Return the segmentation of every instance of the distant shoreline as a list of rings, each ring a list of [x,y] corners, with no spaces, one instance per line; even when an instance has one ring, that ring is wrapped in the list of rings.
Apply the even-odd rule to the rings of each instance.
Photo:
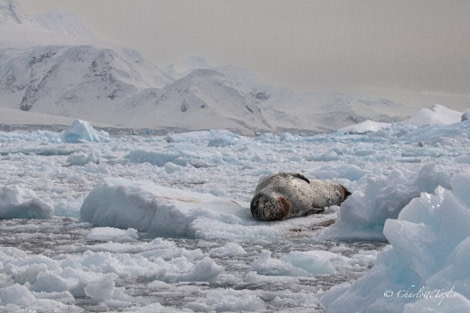
[[[161,136],[173,133],[181,133],[203,131],[208,131],[212,129],[191,129],[164,127],[166,128],[130,128],[108,127],[100,127],[92,124],[93,129],[105,131],[111,135],[115,136],[124,135],[157,136]],[[43,124],[4,124],[0,123],[0,131],[6,132],[23,131],[34,131],[39,130],[57,132],[65,131],[70,125],[54,124],[49,125]],[[313,130],[291,129],[279,129],[273,132],[264,130],[254,130],[251,135],[236,129],[223,129],[244,136],[253,137],[261,134],[270,133],[278,134],[287,133],[303,136],[312,136],[324,133],[332,132],[332,130],[319,130],[315,131]]]

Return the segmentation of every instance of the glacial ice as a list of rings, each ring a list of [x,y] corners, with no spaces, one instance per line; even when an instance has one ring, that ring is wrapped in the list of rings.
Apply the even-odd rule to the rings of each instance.
[[[416,126],[433,125],[441,125],[452,124],[457,123],[461,121],[462,113],[448,108],[442,105],[436,104],[430,109],[426,108],[421,110],[414,116],[410,119],[406,121],[407,124]]]
[[[84,201],[80,211],[80,217],[82,221],[90,222],[97,226],[108,226],[126,228],[132,227],[139,231],[162,237],[188,237],[193,238],[210,236],[210,232],[206,230],[207,224],[203,221],[207,219],[226,224],[240,224],[240,220],[248,214],[240,205],[233,201],[216,197],[212,195],[168,188],[148,183],[120,179],[110,180],[95,187]]]
[[[467,172],[454,174],[448,190],[438,186],[432,193],[422,192],[420,196],[413,199],[403,208],[396,219],[386,219],[383,232],[390,244],[388,248],[378,254],[376,264],[372,270],[349,286],[338,287],[326,292],[321,299],[328,312],[348,312],[352,311],[369,312],[385,311],[390,312],[458,312],[470,311],[470,297],[468,261],[470,261],[470,204],[467,191],[470,187],[470,176]]]
[[[62,135],[63,137],[63,141],[67,143],[88,142],[99,142],[108,139],[108,134],[103,131],[97,132],[88,121],[80,120],[78,119],[73,121],[71,125],[64,131]]]
[[[421,167],[420,171],[411,171],[394,168],[388,173],[380,175],[366,175],[358,181],[358,191],[354,192],[342,205],[336,223],[324,232],[324,236],[337,239],[378,240],[386,240],[382,230],[387,219],[396,219],[404,207],[415,198],[419,196],[421,192],[430,192],[438,186],[449,186],[450,179],[449,174],[440,169],[433,163],[428,163]]]

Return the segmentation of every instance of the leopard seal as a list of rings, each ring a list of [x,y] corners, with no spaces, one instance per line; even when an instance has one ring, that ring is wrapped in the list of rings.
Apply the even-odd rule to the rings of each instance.
[[[323,212],[325,208],[334,205],[340,205],[351,193],[342,185],[331,182],[319,180],[310,180],[303,175],[298,173],[281,172],[264,178],[258,185],[255,190],[255,194],[251,201],[250,207],[252,215],[256,220],[265,221],[274,221]]]

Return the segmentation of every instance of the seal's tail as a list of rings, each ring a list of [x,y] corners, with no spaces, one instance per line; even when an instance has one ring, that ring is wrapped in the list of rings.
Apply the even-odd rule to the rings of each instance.
[[[345,200],[352,194],[347,188],[342,185],[340,185],[343,193],[344,195],[344,200]]]

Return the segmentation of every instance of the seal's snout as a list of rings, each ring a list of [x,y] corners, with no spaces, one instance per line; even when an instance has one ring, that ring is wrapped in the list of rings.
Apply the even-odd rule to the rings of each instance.
[[[287,199],[283,197],[275,197],[267,195],[262,193],[257,193],[254,197],[251,202],[250,206],[251,212],[253,216],[256,220],[266,221],[270,221],[281,220],[287,217],[291,208],[291,206]]]
[[[251,212],[253,217],[257,220],[263,220],[263,209],[261,201],[261,197],[258,193],[252,200],[250,206]]]

